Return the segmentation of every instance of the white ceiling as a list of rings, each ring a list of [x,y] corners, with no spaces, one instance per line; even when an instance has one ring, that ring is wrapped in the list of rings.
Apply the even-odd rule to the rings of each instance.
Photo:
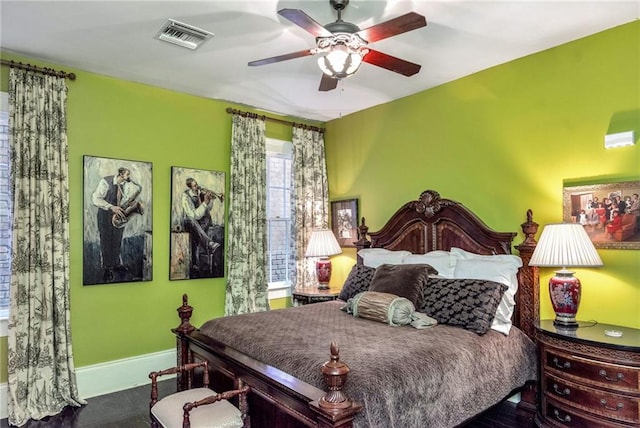
[[[328,0],[126,1],[22,1],[0,0],[1,23],[0,44],[2,50],[70,67],[210,98],[230,101],[281,114],[322,121],[328,120],[419,92],[490,67],[635,20],[640,17],[640,1],[575,1],[474,0],[410,1],[351,0],[342,16],[343,20],[356,24],[362,29],[412,11],[425,15],[428,26],[371,44],[373,49],[423,65],[419,74],[408,77],[365,63],[352,78],[343,80],[334,91],[318,92],[321,73],[313,56],[257,67],[247,67],[249,61],[316,47],[313,36],[276,13],[283,8],[301,9],[322,25],[335,21],[337,17]],[[169,17],[216,34],[194,52],[153,38]]]

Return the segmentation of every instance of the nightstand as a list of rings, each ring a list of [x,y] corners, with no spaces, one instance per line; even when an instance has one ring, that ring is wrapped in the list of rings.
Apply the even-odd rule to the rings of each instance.
[[[536,419],[537,426],[550,427],[640,427],[640,329],[603,324],[599,324],[589,327],[590,323],[580,322],[581,327],[571,330],[557,329],[551,320],[542,320],[537,326],[537,338],[539,347],[540,387],[540,406]],[[605,331],[613,331],[622,332],[621,337],[612,337],[605,335]]]
[[[295,289],[292,295],[293,299],[293,306],[298,306],[327,301],[336,300],[340,294],[339,290],[334,289],[320,290],[316,287],[304,287]]]

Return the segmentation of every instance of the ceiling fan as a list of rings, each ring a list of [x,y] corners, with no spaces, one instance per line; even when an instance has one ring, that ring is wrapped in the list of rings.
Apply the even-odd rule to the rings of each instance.
[[[358,69],[362,61],[409,77],[419,72],[421,66],[393,56],[368,48],[368,44],[426,26],[425,16],[412,12],[378,24],[362,30],[356,25],[342,20],[341,13],[348,4],[350,0],[330,0],[330,4],[337,12],[337,21],[323,26],[299,9],[281,9],[278,14],[299,26],[316,37],[317,48],[309,49],[249,62],[248,66],[259,66],[317,54],[319,66],[323,72],[319,88],[320,91],[329,91],[335,89],[339,80],[353,75]]]

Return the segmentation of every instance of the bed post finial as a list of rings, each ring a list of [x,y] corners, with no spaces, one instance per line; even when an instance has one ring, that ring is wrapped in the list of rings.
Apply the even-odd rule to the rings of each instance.
[[[533,213],[531,209],[527,209],[526,215],[527,221],[520,226],[525,234],[525,241],[520,245],[536,245],[537,241],[535,239],[535,235],[537,232],[539,225],[533,221]]]
[[[181,366],[192,362],[187,338],[196,328],[189,322],[193,312],[193,308],[188,303],[188,299],[187,294],[183,294],[182,299],[182,305],[176,309],[181,320],[181,324],[177,328],[173,328],[172,331],[176,336],[176,348],[177,365]],[[189,388],[189,376],[185,376],[178,374],[176,378],[178,392]]]
[[[515,325],[531,338],[535,340],[535,327],[539,319],[539,267],[528,266],[537,244],[535,237],[539,224],[533,221],[533,213],[530,208],[526,213],[527,221],[521,225],[522,230],[525,235],[525,239],[520,245],[516,246],[523,263],[523,267],[519,269],[518,274],[519,287],[518,294],[518,300],[513,317]]]
[[[369,248],[371,246],[371,242],[367,238],[368,231],[368,227],[365,223],[365,217],[362,216],[360,225],[358,227],[358,231],[359,237],[358,241],[354,243],[358,250],[365,248]]]
[[[339,345],[335,342],[331,342],[330,349],[331,356],[329,361],[325,362],[321,368],[325,382],[329,390],[319,401],[319,406],[326,409],[335,410],[349,408],[352,404],[351,400],[346,396],[342,390],[347,379],[347,375],[350,369],[346,364],[340,361],[339,352]]]
[[[182,299],[182,306],[178,307],[177,311],[181,320],[181,323],[175,330],[176,333],[183,333],[188,335],[195,330],[195,327],[190,323],[190,319],[192,315],[193,311],[193,307],[188,304],[188,298],[187,294],[183,294]]]

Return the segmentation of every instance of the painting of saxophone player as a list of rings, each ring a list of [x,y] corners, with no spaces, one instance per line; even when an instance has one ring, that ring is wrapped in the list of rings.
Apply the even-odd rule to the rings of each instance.
[[[84,156],[84,236],[83,281],[84,285],[141,281],[150,281],[152,277],[152,205],[151,201],[152,189],[152,163],[88,156]]]
[[[225,176],[224,172],[211,171],[179,167],[172,167],[171,247],[170,256],[170,280],[224,277],[224,202]]]

